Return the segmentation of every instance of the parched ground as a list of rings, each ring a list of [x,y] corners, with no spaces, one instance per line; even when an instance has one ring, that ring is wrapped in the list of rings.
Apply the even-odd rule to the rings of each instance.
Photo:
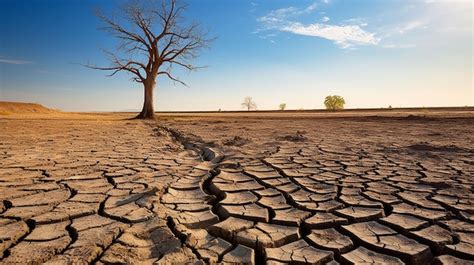
[[[39,104],[33,103],[12,102],[8,102],[0,101],[0,114],[1,116],[18,114],[33,114],[31,113],[40,114],[56,114],[60,113],[60,111],[52,109],[47,108]]]
[[[0,264],[23,263],[77,264],[100,263],[265,263],[355,264],[366,263],[453,264],[474,263],[474,113],[455,113],[380,115],[372,114],[323,115],[297,114],[224,114],[168,115],[155,122],[124,120],[125,115],[62,115],[53,119],[46,116],[0,119]]]

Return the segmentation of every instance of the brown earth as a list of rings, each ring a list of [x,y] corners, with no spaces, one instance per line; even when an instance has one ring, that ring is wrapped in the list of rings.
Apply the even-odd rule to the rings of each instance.
[[[295,263],[328,264],[379,263],[439,264],[472,263],[474,259],[474,180],[474,112],[468,111],[407,112],[297,113],[266,113],[162,114],[157,121],[124,120],[133,114],[83,114],[0,116],[0,264],[23,263],[164,263]]]
[[[47,108],[39,104],[33,103],[11,102],[4,102],[0,101],[0,116],[4,115],[21,114],[50,114],[57,113],[60,111],[56,110]]]

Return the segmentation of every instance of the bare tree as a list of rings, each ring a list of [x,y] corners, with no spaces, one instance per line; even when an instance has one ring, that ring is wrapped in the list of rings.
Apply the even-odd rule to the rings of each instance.
[[[142,110],[136,118],[147,119],[154,119],[153,93],[156,86],[158,76],[162,75],[182,85],[188,86],[172,73],[173,67],[180,67],[190,71],[200,68],[192,65],[189,60],[196,59],[200,51],[208,46],[212,40],[206,37],[206,32],[202,31],[198,23],[187,23],[182,16],[187,6],[178,4],[179,0],[141,1],[137,0],[130,2],[121,9],[124,21],[120,22],[97,12],[104,25],[101,29],[117,38],[120,42],[116,52],[105,51],[111,62],[111,67],[102,67],[87,65],[87,67],[100,70],[111,71],[110,77],[123,70],[132,76],[131,80],[143,84],[144,90],[144,101]]]
[[[256,109],[257,107],[256,103],[253,101],[252,97],[245,97],[243,103],[241,103],[242,107],[247,109],[248,111]]]

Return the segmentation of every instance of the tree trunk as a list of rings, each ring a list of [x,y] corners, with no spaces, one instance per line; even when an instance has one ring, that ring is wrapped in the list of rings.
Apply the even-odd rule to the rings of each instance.
[[[144,102],[142,110],[138,116],[135,118],[140,119],[154,119],[153,95],[153,91],[155,86],[155,82],[153,81],[145,81],[144,84]]]

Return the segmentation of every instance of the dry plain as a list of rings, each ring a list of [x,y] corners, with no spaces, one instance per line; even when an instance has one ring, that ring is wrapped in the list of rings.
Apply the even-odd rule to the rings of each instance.
[[[73,264],[213,263],[378,264],[472,264],[474,259],[474,112],[470,110],[405,111],[318,113],[303,112],[265,113],[162,113],[156,121],[126,120],[134,114],[121,113],[71,114],[65,113],[8,115],[0,116],[0,264],[25,263]]]

